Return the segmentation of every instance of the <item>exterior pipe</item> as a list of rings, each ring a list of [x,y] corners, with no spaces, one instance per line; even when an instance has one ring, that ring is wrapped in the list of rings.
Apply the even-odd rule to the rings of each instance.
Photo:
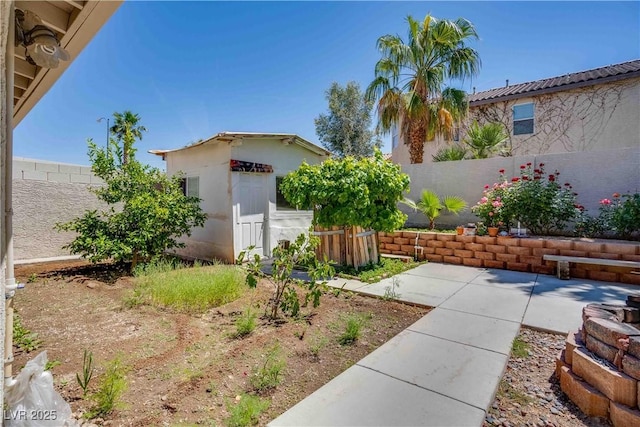
[[[12,340],[13,330],[13,287],[17,287],[15,283],[13,255],[12,214],[12,171],[13,149],[13,108],[14,86],[14,64],[15,12],[15,3],[11,1],[9,19],[9,31],[6,52],[6,106],[5,111],[6,117],[5,142],[2,154],[4,158],[2,182],[2,204],[4,208],[3,215],[2,240],[4,252],[2,261],[4,268],[5,282],[3,291],[6,303],[5,310],[4,365],[4,381],[12,376],[13,346]]]

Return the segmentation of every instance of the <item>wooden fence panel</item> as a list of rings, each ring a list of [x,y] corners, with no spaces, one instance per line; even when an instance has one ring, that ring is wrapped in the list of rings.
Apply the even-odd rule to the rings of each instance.
[[[377,233],[373,230],[365,230],[358,226],[345,228],[337,226],[333,226],[328,228],[315,226],[313,234],[320,237],[320,245],[316,250],[316,255],[321,259],[327,258],[341,265],[351,265],[357,268],[372,263],[377,263],[379,260],[378,241]]]

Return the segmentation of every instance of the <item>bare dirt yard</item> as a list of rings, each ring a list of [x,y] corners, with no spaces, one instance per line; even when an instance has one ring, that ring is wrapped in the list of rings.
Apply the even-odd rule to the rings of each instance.
[[[238,300],[198,315],[181,314],[145,305],[127,309],[123,302],[134,286],[134,278],[110,264],[93,266],[81,261],[16,266],[16,278],[28,285],[15,296],[15,308],[25,328],[38,335],[41,345],[29,353],[15,347],[14,375],[43,349],[47,351],[49,361],[56,365],[52,370],[56,388],[70,404],[75,414],[86,412],[94,404],[90,398],[84,398],[75,376],[82,371],[84,349],[93,352],[96,371],[89,387],[90,393],[95,391],[108,361],[121,354],[126,370],[127,387],[122,405],[102,419],[94,420],[96,424],[138,426],[167,425],[223,425],[238,397],[244,393],[255,394],[270,402],[268,409],[260,415],[259,424],[264,425],[333,378],[428,312],[428,309],[346,293],[325,293],[318,308],[305,311],[306,316],[279,322],[258,318],[256,330],[244,339],[232,338],[236,319],[248,306],[261,304],[261,314],[272,289],[262,282],[255,291],[248,291]],[[256,392],[249,382],[255,367],[263,366],[267,352],[275,343],[279,343],[285,366],[280,384],[274,388]],[[345,329],[346,315],[357,314],[364,320],[361,337],[351,345],[339,345],[338,338]]]

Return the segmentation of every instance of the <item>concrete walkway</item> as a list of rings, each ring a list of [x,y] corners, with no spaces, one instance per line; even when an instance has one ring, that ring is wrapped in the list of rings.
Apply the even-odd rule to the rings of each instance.
[[[436,307],[431,312],[273,421],[269,426],[481,426],[508,361],[511,345],[522,325],[563,334],[581,327],[581,308],[591,302],[622,303],[630,293],[640,294],[640,287],[629,286],[584,280],[560,280],[551,276],[432,263],[428,263],[397,276],[399,300]],[[335,279],[329,285],[367,294],[382,296],[393,283],[392,278],[370,285],[354,280]]]

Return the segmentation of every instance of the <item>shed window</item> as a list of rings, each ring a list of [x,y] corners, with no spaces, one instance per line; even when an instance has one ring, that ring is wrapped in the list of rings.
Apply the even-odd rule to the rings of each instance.
[[[523,104],[513,106],[513,135],[530,134],[534,134],[534,107],[533,103]]]
[[[181,182],[182,189],[185,196],[194,197],[199,197],[199,177],[187,177],[182,179]]]
[[[294,211],[297,209],[289,203],[285,198],[281,192],[280,188],[283,178],[284,177],[276,177],[276,210],[281,211]]]

